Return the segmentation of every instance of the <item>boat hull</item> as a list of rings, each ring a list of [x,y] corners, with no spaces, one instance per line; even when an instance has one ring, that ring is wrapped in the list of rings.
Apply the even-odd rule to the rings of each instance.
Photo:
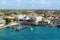
[[[60,25],[55,26],[59,28],[60,28]]]

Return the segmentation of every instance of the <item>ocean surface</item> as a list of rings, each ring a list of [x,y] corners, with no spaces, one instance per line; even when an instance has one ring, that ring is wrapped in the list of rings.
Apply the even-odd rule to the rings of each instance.
[[[43,26],[37,26],[27,25],[31,27],[32,28],[26,28],[19,31],[14,32],[16,31],[12,31],[15,29],[9,28],[5,28],[0,30],[0,40],[60,40],[60,28],[56,28],[55,26],[55,28]],[[16,27],[20,26],[18,25],[14,26]],[[26,26],[24,25],[19,25],[22,26]]]

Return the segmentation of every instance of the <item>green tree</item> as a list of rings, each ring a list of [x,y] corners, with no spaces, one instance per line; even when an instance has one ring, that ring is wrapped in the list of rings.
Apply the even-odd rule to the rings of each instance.
[[[10,19],[6,19],[6,24],[12,23],[11,22],[11,20]]]

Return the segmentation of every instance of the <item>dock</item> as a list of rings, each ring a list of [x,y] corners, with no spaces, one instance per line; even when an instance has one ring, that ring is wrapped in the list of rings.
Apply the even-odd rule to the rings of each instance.
[[[3,26],[0,27],[0,29],[7,28],[5,27],[9,27],[20,24],[18,23],[10,23],[10,24]]]

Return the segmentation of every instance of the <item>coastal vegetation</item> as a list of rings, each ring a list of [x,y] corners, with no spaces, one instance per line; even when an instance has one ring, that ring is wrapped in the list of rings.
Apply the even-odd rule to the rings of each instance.
[[[29,10],[0,10],[0,12],[2,12],[4,16],[5,14],[6,16],[14,14],[14,15],[21,14],[28,14],[32,12],[34,12],[40,15],[41,14],[48,15],[49,14],[53,15],[52,14],[56,15],[56,16],[60,14],[60,10],[31,10],[33,11]],[[1,13],[0,14],[1,16]]]
[[[10,19],[6,19],[6,25],[12,22],[11,21]]]
[[[14,15],[23,14],[28,14],[32,12],[34,12],[39,15],[43,15],[44,13],[44,17],[47,17],[49,14],[55,16],[53,15],[57,16],[57,14],[59,18],[60,16],[59,17],[60,13],[60,10],[31,10],[33,11],[29,10],[0,10],[0,15],[3,16],[3,15],[8,16],[14,14]],[[2,14],[1,15],[1,13],[2,13]]]

